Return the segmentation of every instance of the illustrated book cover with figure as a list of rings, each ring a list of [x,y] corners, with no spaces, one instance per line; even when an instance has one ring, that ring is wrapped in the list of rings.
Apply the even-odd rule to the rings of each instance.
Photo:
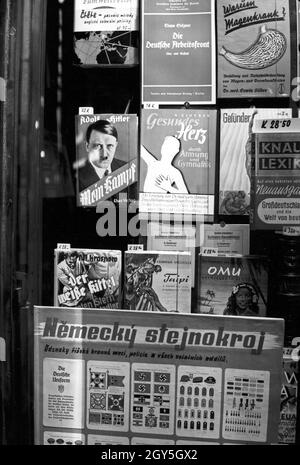
[[[251,204],[250,225],[253,230],[276,230],[281,231],[285,228],[300,227],[300,120],[296,118],[282,120],[268,119],[256,120],[253,127],[254,139],[254,150],[251,168]]]
[[[137,164],[138,142],[138,119],[136,114],[93,114],[89,115],[75,115],[76,143],[76,161],[75,165],[77,180],[77,205],[84,207],[95,207],[100,202],[106,200],[115,200],[122,192],[130,198],[136,199],[138,172]]]
[[[241,108],[233,109],[221,109],[220,138],[220,161],[219,194],[219,214],[224,215],[249,215],[250,204],[251,176],[251,133],[254,121],[263,118],[273,118],[278,119],[291,118],[293,111],[289,108],[257,108],[253,109]]]
[[[198,259],[198,284],[199,293],[197,299],[197,313],[232,315],[235,316],[255,316],[262,317],[266,316],[268,295],[268,273],[269,263],[267,258],[262,256],[249,256],[239,257],[235,256],[217,257],[206,256],[199,254]]]
[[[218,98],[288,97],[290,93],[291,69],[291,55],[290,4],[289,0],[255,0],[251,1],[217,0],[217,19],[218,41],[217,49],[218,63]]]
[[[74,53],[73,64],[88,67],[105,66],[130,66],[138,64],[138,0],[95,0],[91,1],[83,0],[75,0],[74,5]]]
[[[279,444],[295,444],[296,442],[297,421],[298,409],[297,405],[298,401],[299,367],[298,348],[288,347],[283,347],[283,379],[281,393],[280,412],[279,435],[278,440]]]
[[[141,5],[142,66],[141,70],[142,88],[142,103],[154,102],[158,104],[183,104],[187,102],[195,104],[214,104],[216,100],[216,69],[215,46],[215,0],[179,1],[167,0],[163,2],[156,0],[142,0]]]
[[[153,212],[204,215],[206,219],[211,220],[214,213],[215,181],[216,143],[216,110],[168,109],[151,110],[143,109],[141,117],[141,121],[139,199],[140,212]]]
[[[54,305],[59,307],[106,308],[111,309],[120,308],[121,302],[121,290],[120,285],[122,262],[122,251],[112,250],[84,249],[78,249],[73,248],[63,251],[55,248],[54,255]]]
[[[131,310],[187,313],[191,313],[191,286],[192,278],[191,255],[189,252],[165,252],[161,251],[133,252],[125,251],[124,278],[124,301],[123,308]]]

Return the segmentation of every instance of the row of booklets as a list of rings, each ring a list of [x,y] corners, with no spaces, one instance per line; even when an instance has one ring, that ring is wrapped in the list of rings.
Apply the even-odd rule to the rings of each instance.
[[[104,114],[76,115],[76,154],[77,194],[78,207],[96,207],[101,201],[112,200],[117,203],[120,192],[139,201],[139,212],[148,215],[154,213],[166,213],[186,215],[202,215],[202,221],[213,222],[215,214],[232,216],[236,215],[249,216],[254,230],[280,230],[282,225],[299,225],[299,184],[300,118],[292,118],[291,108],[220,109],[220,133],[218,122],[218,110],[198,109],[182,109],[142,109],[140,118],[136,115]],[[103,131],[109,131],[114,144],[109,172],[105,172],[105,165],[98,163],[99,152],[94,149],[88,133],[103,139]],[[294,201],[286,204],[287,198]]]
[[[55,249],[55,283],[54,302],[55,306],[66,307],[122,309],[140,311],[214,314],[215,315],[266,316],[268,292],[268,259],[261,256],[247,256],[237,255],[211,256],[200,254],[194,271],[191,252],[165,251],[124,251],[124,258],[121,251],[113,250],[69,249],[64,251]],[[194,309],[191,299],[193,287],[197,289],[197,304]]]
[[[179,1],[139,0],[74,0],[74,64],[82,66],[132,66],[142,62],[142,103],[153,102],[160,104],[175,104],[187,102],[198,104],[214,104],[217,92],[219,98],[280,97],[289,97],[291,88],[291,64],[297,63],[297,22],[294,17],[299,17],[299,2],[286,0],[216,0]]]

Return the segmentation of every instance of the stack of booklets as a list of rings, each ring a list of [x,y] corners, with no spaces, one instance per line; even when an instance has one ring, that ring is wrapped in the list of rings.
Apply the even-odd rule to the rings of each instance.
[[[54,285],[54,305],[61,307],[102,308],[116,309],[120,307],[121,301],[120,280],[121,276],[122,258],[121,251],[113,250],[76,249],[72,248],[64,251],[55,248],[54,261],[54,274],[55,278]]]
[[[125,252],[125,261],[124,304],[124,308],[132,310],[189,313],[191,312],[191,284],[192,278],[191,255],[189,252],[174,252],[152,251],[142,252],[136,251],[134,252]]]
[[[197,313],[240,316],[266,316],[267,307],[268,285],[268,258],[261,256],[206,256],[200,254],[198,258],[198,284]]]

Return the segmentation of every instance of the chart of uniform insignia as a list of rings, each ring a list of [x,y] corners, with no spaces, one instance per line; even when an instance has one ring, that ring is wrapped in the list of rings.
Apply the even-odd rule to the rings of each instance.
[[[129,401],[128,395],[129,389],[129,364],[125,363],[103,362],[100,363],[88,362],[88,387],[87,391],[88,395],[87,423],[89,428],[94,429],[121,431],[128,431],[128,423]]]
[[[176,434],[179,436],[215,438],[219,437],[221,393],[222,370],[208,367],[200,367],[180,366],[178,370],[177,401],[177,405]]]
[[[132,401],[131,403],[132,407],[131,430],[134,432],[150,432],[154,434],[173,434],[175,393],[175,367],[172,365],[158,365],[132,364],[132,371],[133,375],[132,382]]]
[[[223,437],[229,439],[235,438],[244,439],[248,441],[266,441],[266,436],[268,415],[269,391],[269,372],[260,372],[252,370],[239,370],[227,369],[225,372],[225,396],[224,403],[225,415],[223,415]]]

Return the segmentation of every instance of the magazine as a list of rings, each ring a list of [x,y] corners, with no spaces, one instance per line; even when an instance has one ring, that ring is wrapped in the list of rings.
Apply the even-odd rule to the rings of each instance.
[[[75,0],[74,5],[74,56],[73,60],[74,64],[87,67],[102,66],[131,66],[138,64],[138,0],[111,0],[107,3],[102,0],[95,0],[88,2],[85,0]]]
[[[165,252],[161,251],[131,252],[125,251],[124,280],[124,308],[129,310],[170,312],[187,313],[191,313],[191,287],[192,277],[191,254],[187,252]]]
[[[219,196],[219,214],[224,215],[249,215],[250,204],[251,150],[251,142],[250,142],[253,120],[264,118],[271,118],[278,119],[291,118],[293,111],[289,108],[237,108],[233,109],[221,109],[220,140],[220,165]]]
[[[218,94],[219,98],[289,97],[290,93],[291,67],[291,55],[290,4],[289,0],[257,0],[251,1],[217,0],[218,56]]]
[[[293,357],[293,347],[284,347],[283,352],[283,379],[281,393],[280,412],[279,435],[278,440],[279,444],[295,444],[296,442],[297,410],[298,398],[299,363],[299,358],[298,360]]]
[[[79,115],[75,116],[76,128],[76,162],[77,186],[77,200],[78,206],[87,207],[96,207],[99,202],[106,200],[111,200],[117,202],[119,193],[123,193],[129,196],[134,196],[134,187],[137,181],[137,153],[138,149],[137,140],[138,135],[137,128],[138,122],[136,114],[94,114],[92,115]]]
[[[212,220],[214,213],[215,173],[216,151],[216,110],[183,110],[171,109],[149,110],[143,109],[141,121],[140,174],[140,212],[154,212],[184,214],[204,216],[207,221]]]
[[[64,251],[55,249],[54,254],[54,305],[60,307],[105,308],[112,309],[120,307],[121,299],[120,280],[121,276],[122,256],[121,251],[111,250],[87,249],[81,249],[71,248]]]
[[[266,316],[267,309],[268,289],[268,267],[269,265],[267,257],[257,256],[240,257],[236,256],[229,257],[225,256],[212,257],[199,254],[198,260],[198,273],[199,293],[198,298],[197,313],[232,315],[235,316]]]

